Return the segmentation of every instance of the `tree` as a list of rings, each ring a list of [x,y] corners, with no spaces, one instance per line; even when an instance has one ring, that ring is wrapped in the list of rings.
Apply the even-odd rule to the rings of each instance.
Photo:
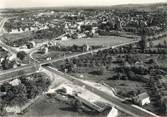
[[[3,83],[0,87],[0,91],[2,92],[6,92],[11,89],[12,89],[12,85],[7,82]]]
[[[167,48],[167,41],[165,39],[164,42],[164,47]]]
[[[129,71],[128,70],[127,75],[130,80],[136,80],[136,76],[134,72],[133,71]]]
[[[45,92],[43,91],[46,91],[50,84],[50,80],[47,78],[44,77],[46,76],[39,76],[35,77],[36,88],[37,87],[39,91],[39,93]]]
[[[149,43],[150,48],[154,47],[153,46],[153,42],[151,40]]]
[[[17,57],[21,60],[24,60],[27,55],[26,52],[22,51],[21,51],[17,53]]]
[[[25,85],[27,89],[27,97],[28,99],[32,99],[36,97],[38,94],[39,96],[39,91],[34,81],[32,80],[26,80]]]
[[[13,86],[12,91],[14,94],[14,98],[10,101],[10,105],[13,106],[17,105],[21,106],[25,104],[26,103],[28,99],[27,98],[27,93],[26,86],[24,84],[20,84],[16,86]]]
[[[22,85],[23,83],[26,87],[27,91],[27,97],[28,99],[32,99],[36,97],[38,94],[39,96],[39,91],[38,90],[40,89],[38,89],[34,80],[28,79],[26,77],[22,77],[20,78]]]
[[[0,88],[2,92],[7,92],[5,93],[7,94],[2,96],[2,101],[3,105],[8,105],[12,106],[19,105],[19,106],[24,105],[27,100],[27,91],[25,85],[21,84],[20,84],[16,86],[12,86],[12,85],[8,83],[4,83],[1,87],[2,88]]]

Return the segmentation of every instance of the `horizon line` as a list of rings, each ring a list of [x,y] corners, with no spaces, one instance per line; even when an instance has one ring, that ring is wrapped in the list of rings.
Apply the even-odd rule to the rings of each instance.
[[[31,9],[46,8],[78,8],[79,7],[84,8],[88,8],[103,7],[110,7],[117,6],[121,6],[132,5],[130,6],[137,5],[147,6],[150,5],[163,4],[167,4],[167,2],[157,2],[153,3],[134,3],[120,4],[106,5],[77,5],[79,6],[73,5],[71,5],[67,6],[69,5],[63,6],[41,6],[37,7],[39,6],[35,6],[29,7],[30,6],[24,7],[12,7],[0,8],[0,10],[11,9]]]

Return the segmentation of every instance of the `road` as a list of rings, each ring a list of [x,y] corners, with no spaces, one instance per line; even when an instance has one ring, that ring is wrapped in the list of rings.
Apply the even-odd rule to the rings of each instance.
[[[0,46],[4,48],[4,49],[12,54],[16,54],[17,52],[17,50],[7,45],[0,40]]]
[[[9,18],[3,18],[0,23],[0,36],[4,35],[3,34],[3,29],[4,25],[8,19]]]
[[[2,49],[4,49],[10,53],[11,54],[11,58],[16,58],[16,55],[17,51],[13,48],[5,44],[0,40],[0,46],[4,48]],[[3,29],[4,25],[9,18],[3,18],[0,23],[0,38],[4,38],[2,36],[4,32],[3,33]]]
[[[19,68],[14,68],[10,70],[6,70],[0,71],[0,82],[4,82],[12,79],[17,78],[23,75],[27,75],[35,73],[37,70],[38,72],[38,69],[40,68],[35,65],[24,65],[26,66],[17,67]]]

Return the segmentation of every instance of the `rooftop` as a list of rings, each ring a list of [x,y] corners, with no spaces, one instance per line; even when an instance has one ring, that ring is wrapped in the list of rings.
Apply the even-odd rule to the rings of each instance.
[[[145,92],[143,93],[142,93],[137,96],[139,100],[141,100],[149,97],[149,95]]]

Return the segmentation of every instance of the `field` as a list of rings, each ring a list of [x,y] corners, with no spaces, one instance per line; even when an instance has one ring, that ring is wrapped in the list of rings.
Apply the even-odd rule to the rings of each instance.
[[[3,58],[8,55],[8,52],[1,48],[3,47],[0,47],[0,48],[0,58]]]
[[[50,98],[44,97],[45,98],[35,104],[31,109],[24,114],[24,116],[19,116],[22,117],[47,117],[45,116],[50,117],[103,117],[107,116],[108,111],[103,113],[92,114],[88,114],[81,112],[82,113],[75,111],[77,110],[74,110],[71,106],[59,101],[55,100],[54,98]]]
[[[60,44],[67,46],[71,46],[75,44],[75,45],[79,45],[80,46],[85,44],[88,45],[100,45],[107,46],[116,45],[132,41],[133,39],[123,37],[111,36],[101,36],[101,37],[86,39],[78,39],[74,40],[60,41]]]
[[[60,51],[50,51],[46,54],[34,53],[33,56],[33,58],[37,59],[39,61],[46,61],[47,58],[56,59],[58,59],[64,57],[68,55],[75,54],[77,54],[77,52],[69,53],[70,52]]]
[[[140,92],[144,92],[146,91],[144,85],[146,84],[141,81],[132,80],[130,79],[128,80],[126,75],[123,77],[119,79],[119,78],[114,79],[114,76],[118,76],[116,75],[116,71],[113,70],[114,68],[120,66],[120,64],[116,63],[114,63],[114,58],[116,59],[117,57],[122,58],[117,55],[118,56],[110,55],[111,56],[112,56],[113,62],[110,62],[108,61],[109,59],[100,59],[104,57],[103,55],[99,54],[99,56],[95,56],[92,58],[96,58],[97,62],[98,63],[94,62],[93,66],[91,66],[92,62],[91,61],[91,57],[89,56],[85,57],[86,58],[88,58],[87,63],[88,61],[90,62],[84,65],[81,64],[86,62],[85,61],[84,56],[78,59],[83,60],[81,61],[76,65],[77,67],[72,70],[74,71],[70,72],[69,73],[69,74],[81,79],[88,80],[96,82],[103,82],[107,84],[112,87],[116,88],[119,93],[121,92],[122,94],[120,95],[127,95],[123,97],[128,97],[128,93],[130,92],[134,92],[138,93]],[[60,71],[62,69],[61,65],[63,65],[66,63],[64,62],[59,62],[51,65],[53,65],[53,67],[57,67]],[[98,65],[96,67],[96,64],[99,64],[102,66],[105,61],[105,60],[109,62],[110,63],[106,63],[107,65],[107,69],[104,68],[106,67],[101,67]],[[147,56],[146,56],[137,55],[132,57],[138,57],[142,59],[143,60],[149,57]],[[101,71],[98,69],[101,69],[102,73],[97,71]],[[74,63],[72,61],[72,60],[70,62]],[[122,92],[123,91],[125,92]]]
[[[157,60],[160,66],[165,67],[167,67],[167,55],[162,55],[161,57],[159,56]]]
[[[151,42],[153,42],[153,46],[157,46],[160,42],[161,45],[163,45],[165,40],[167,41],[167,37],[164,37],[164,38],[157,40]]]
[[[31,37],[31,33],[29,32],[25,32],[23,33],[9,34],[4,34],[3,36],[6,40],[14,42],[15,41],[19,41],[17,40],[24,39],[30,37]]]
[[[116,88],[118,93],[121,93],[121,95],[125,95],[132,91],[136,92],[136,91],[140,90],[140,92],[142,92],[146,91],[145,88],[145,83],[140,82],[136,81],[126,80],[113,80],[109,79],[111,80],[107,79],[110,78],[112,75],[112,73],[106,73],[102,75],[93,75],[86,73],[82,74],[76,73],[71,75],[76,76],[78,77],[76,78],[82,78],[80,79],[88,80],[96,82],[101,82],[106,84],[114,88]],[[85,76],[83,77],[79,77],[80,75]],[[127,95],[126,97],[128,97]]]

